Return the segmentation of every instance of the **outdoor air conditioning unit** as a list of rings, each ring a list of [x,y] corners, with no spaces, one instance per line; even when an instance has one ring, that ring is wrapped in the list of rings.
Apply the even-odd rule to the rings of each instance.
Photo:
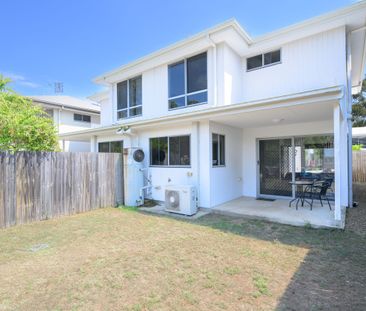
[[[165,192],[165,210],[169,212],[182,214],[191,216],[197,213],[196,195],[196,191],[194,186],[167,186]]]

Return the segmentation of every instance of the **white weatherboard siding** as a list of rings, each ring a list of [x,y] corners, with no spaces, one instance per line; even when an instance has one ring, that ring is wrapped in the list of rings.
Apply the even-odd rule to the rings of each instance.
[[[112,115],[113,111],[112,103],[109,99],[109,97],[105,99],[104,99],[99,102],[101,106],[100,124],[101,126],[105,126],[109,125],[113,123]]]
[[[239,128],[232,127],[218,123],[210,122],[210,143],[209,154],[204,156],[209,159],[210,167],[210,207],[216,206],[223,203],[237,198],[243,195],[242,186],[242,168],[243,164],[242,153],[242,130]],[[225,137],[225,166],[213,167],[212,164],[212,133],[224,135]]]
[[[346,59],[345,28],[342,27],[280,46],[274,47],[274,49],[281,48],[281,64],[273,65],[268,67],[247,72],[245,59],[242,66],[243,80],[242,87],[243,101],[248,101],[279,96],[281,95],[294,93],[346,84]]]

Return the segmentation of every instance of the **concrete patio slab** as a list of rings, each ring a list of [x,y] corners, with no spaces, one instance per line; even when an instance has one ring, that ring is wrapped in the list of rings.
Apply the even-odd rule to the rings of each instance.
[[[306,203],[303,208],[300,205],[296,211],[296,204],[292,203],[292,207],[289,207],[289,200],[283,199],[277,199],[273,201],[265,201],[250,197],[242,197],[212,208],[212,212],[224,215],[247,217],[257,219],[262,219],[274,222],[291,225],[298,226],[310,225],[317,228],[343,228],[344,226],[343,222],[339,222],[334,219],[334,205],[330,211],[326,202],[322,208],[319,202],[314,202],[312,211]]]

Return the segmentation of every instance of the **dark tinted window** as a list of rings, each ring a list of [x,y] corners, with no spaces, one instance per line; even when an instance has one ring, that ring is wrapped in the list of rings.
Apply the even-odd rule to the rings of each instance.
[[[203,53],[187,59],[187,93],[195,92],[201,90],[207,89],[207,53]]]
[[[151,138],[150,141],[150,164],[153,165],[168,165],[168,138],[166,137],[161,137],[157,138]]]
[[[102,142],[98,144],[98,150],[99,152],[103,152],[110,153],[108,152],[117,153],[121,153],[123,150],[123,141],[116,141],[112,142]]]
[[[109,152],[109,143],[107,142],[101,142],[103,143],[99,143],[98,146],[98,151],[101,152]]]
[[[192,94],[194,95],[189,95],[187,98],[187,105],[192,105],[196,104],[205,103],[207,102],[207,92],[201,92],[203,93]]]
[[[110,152],[115,153],[121,153],[123,148],[122,147],[122,143],[121,141],[117,141],[115,142],[110,142]]]
[[[185,80],[184,65],[184,61],[168,66],[169,86],[169,97],[173,97],[181,95],[185,93]]]
[[[86,122],[90,123],[91,121],[91,117],[88,115],[83,115],[83,121]]]
[[[169,137],[169,165],[177,166],[182,165],[190,165],[190,137],[188,136],[179,136],[175,137]]]
[[[75,114],[74,115],[74,120],[77,121],[87,122],[90,123],[91,121],[91,117],[89,115]]]
[[[280,50],[276,50],[278,51],[275,51],[264,54],[264,65],[267,65],[279,62],[281,61],[281,54]]]
[[[225,136],[223,135],[216,134],[212,134],[212,165],[215,166],[224,166],[225,164]]]
[[[129,105],[130,107],[137,106],[141,106],[142,104],[142,80],[141,75],[140,77],[134,78],[129,80]]]
[[[117,108],[118,110],[122,109],[127,108],[127,81],[124,81],[117,84]]]
[[[181,97],[180,97],[172,99],[169,100],[169,109],[179,108],[180,107],[184,107],[185,105],[185,96]]]
[[[212,134],[212,165],[217,166],[219,162],[218,153],[218,135],[216,134]]]
[[[263,66],[262,59],[262,54],[258,55],[253,57],[247,58],[247,70],[249,70],[262,67]]]
[[[219,135],[219,164],[221,165],[225,165],[225,136],[223,135]]]

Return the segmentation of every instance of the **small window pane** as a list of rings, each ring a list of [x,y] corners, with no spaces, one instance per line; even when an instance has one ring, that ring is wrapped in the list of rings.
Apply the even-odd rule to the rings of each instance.
[[[150,164],[153,165],[168,165],[168,138],[166,137],[162,137],[158,138],[151,138],[150,141]]]
[[[281,61],[281,54],[280,50],[276,50],[278,51],[275,51],[264,54],[264,65],[267,65],[279,62]]]
[[[219,135],[219,159],[220,165],[225,165],[225,136],[223,135]]]
[[[91,117],[87,115],[83,115],[83,121],[86,122],[90,123],[91,121]]]
[[[249,70],[261,67],[263,66],[262,61],[262,54],[258,55],[253,57],[247,58],[247,70]]]
[[[83,116],[80,114],[74,114],[74,120],[77,121],[82,121]]]
[[[184,67],[184,61],[168,66],[169,86],[169,97],[173,97],[181,95],[185,93],[185,80]]]
[[[219,150],[218,146],[219,142],[218,135],[216,134],[212,134],[212,164],[213,166],[217,166],[219,164],[218,151]]]
[[[190,136],[181,136],[180,139],[180,165],[190,165]]]
[[[206,103],[207,101],[207,92],[204,92],[200,93],[188,96],[187,99],[187,105],[193,105],[197,104]]]
[[[127,108],[127,81],[124,81],[117,84],[117,110]]]
[[[201,90],[207,89],[207,53],[203,53],[187,59],[187,93],[195,92]]]
[[[110,145],[110,152],[115,153],[121,153],[122,151],[122,142],[120,141],[114,141],[116,142],[111,142]]]
[[[190,165],[190,137],[188,136],[179,136],[177,137],[169,137],[169,165],[174,165],[178,166],[183,165]]]
[[[101,142],[103,143],[99,143],[98,146],[98,150],[99,152],[103,152],[108,153],[109,151],[109,142]]]
[[[142,107],[140,106],[141,107],[132,108],[128,111],[130,112],[129,115],[130,117],[137,116],[138,116],[142,114]]]
[[[185,96],[169,100],[169,109],[179,108],[180,107],[184,107],[185,105],[185,97],[183,97]]]
[[[117,112],[117,117],[118,119],[127,118],[127,110],[124,110]]]
[[[142,104],[142,77],[140,76],[129,80],[129,106],[132,107],[137,106],[141,106]]]

